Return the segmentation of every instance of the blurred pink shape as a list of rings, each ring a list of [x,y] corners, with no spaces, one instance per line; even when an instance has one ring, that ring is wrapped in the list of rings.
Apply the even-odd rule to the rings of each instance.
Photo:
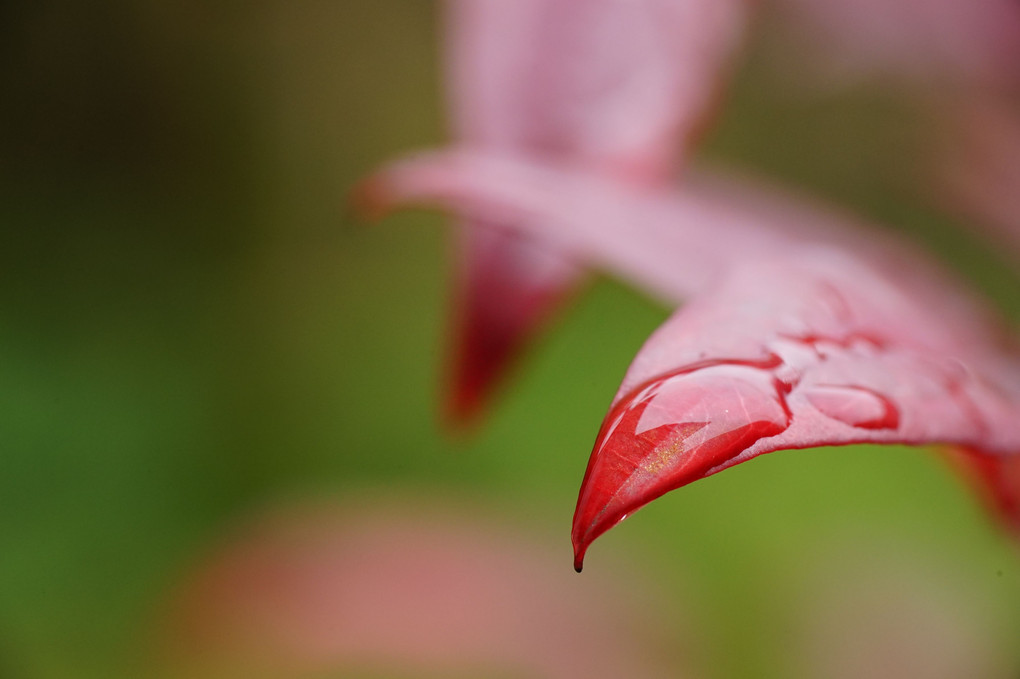
[[[813,47],[810,65],[827,64],[837,79],[851,80],[875,74],[898,76],[929,84],[963,83],[997,87],[1016,81],[1020,73],[1020,6],[1012,0],[793,0],[773,0],[773,4]]]
[[[714,287],[732,266],[784,256],[805,246],[822,246],[842,249],[909,287],[916,300],[941,307],[964,322],[953,330],[983,340],[993,317],[957,279],[915,247],[850,215],[758,179],[719,172],[693,172],[676,188],[626,186],[598,173],[521,157],[457,149],[413,155],[386,166],[363,183],[355,195],[364,210],[377,216],[395,207],[410,204],[440,207],[487,225],[503,219],[528,236],[545,239],[576,260],[609,271],[673,306]]]
[[[573,534],[578,570],[590,542],[639,508],[664,493],[764,453],[785,449],[867,442],[959,445],[998,459],[981,478],[1001,500],[1016,493],[1015,461],[1020,450],[1020,358],[1002,344],[1002,328],[989,312],[946,271],[899,241],[871,237],[847,220],[765,188],[743,189],[697,182],[674,192],[629,189],[592,175],[514,160],[464,152],[415,157],[386,169],[369,184],[369,195],[382,202],[432,202],[475,216],[504,215],[525,229],[548,229],[581,259],[598,263],[667,299],[693,298],[647,341],[628,371],[598,436],[579,496]],[[1005,517],[1014,526],[1020,524],[1015,503]]]
[[[455,139],[471,147],[572,163],[639,185],[665,182],[715,102],[731,54],[743,31],[745,0],[447,0],[446,32],[448,88]],[[536,333],[570,295],[581,279],[581,270],[546,240],[512,232],[514,224],[498,221],[481,228],[469,221],[461,230],[448,413],[454,423],[468,423],[477,416],[494,389]]]
[[[581,580],[564,568],[556,550],[479,517],[478,508],[439,509],[420,502],[354,509],[326,506],[298,508],[265,516],[218,550],[181,587],[175,604],[176,660],[188,676],[291,676],[302,673],[334,671],[393,672],[416,676],[537,676],[568,679],[673,676],[660,663],[665,637],[651,601],[641,597],[633,572],[615,582],[627,582],[628,594],[612,586],[613,580]]]
[[[1020,256],[1020,108],[1010,107],[1006,101],[989,97],[970,97],[950,107],[945,117],[946,127],[941,144],[941,155],[937,160],[935,195],[949,209],[984,228],[999,242],[1012,249],[1015,256]]]
[[[449,0],[446,33],[449,88],[454,132],[459,142],[493,151],[524,153],[546,159],[575,163],[640,183],[659,183],[669,176],[679,155],[686,155],[690,137],[711,110],[725,76],[725,68],[743,33],[745,0]]]

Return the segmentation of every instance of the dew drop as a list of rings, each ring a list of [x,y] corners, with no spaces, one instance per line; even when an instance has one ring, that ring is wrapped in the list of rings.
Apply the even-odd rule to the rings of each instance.
[[[803,388],[803,394],[810,404],[825,416],[854,427],[866,429],[895,429],[899,424],[899,410],[889,398],[870,389],[857,386],[814,385]]]

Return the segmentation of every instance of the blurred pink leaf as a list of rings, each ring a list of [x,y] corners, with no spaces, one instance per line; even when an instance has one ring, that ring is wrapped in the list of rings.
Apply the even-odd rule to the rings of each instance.
[[[947,207],[989,231],[993,238],[1012,249],[1015,255],[1020,255],[1020,110],[998,98],[988,97],[970,97],[949,107],[945,116],[946,128],[939,155],[936,161],[936,197]]]
[[[503,221],[514,224],[515,231],[546,240],[580,264],[588,264],[616,274],[673,306],[710,287],[735,263],[781,255],[807,243],[852,250],[891,277],[900,278],[927,302],[937,302],[959,314],[980,315],[979,328],[988,323],[988,315],[949,273],[924,257],[919,250],[860,220],[758,180],[720,172],[691,171],[683,184],[676,188],[627,186],[597,173],[568,165],[536,162],[527,158],[458,149],[417,154],[387,165],[360,185],[354,195],[364,213],[377,216],[402,203],[440,207],[489,225]]]
[[[454,133],[459,142],[493,151],[525,153],[545,159],[575,162],[641,183],[662,181],[670,174],[678,155],[684,155],[692,135],[712,109],[725,75],[725,68],[742,35],[747,0],[448,0],[446,31],[448,77]]]
[[[548,229],[560,247],[631,280],[667,300],[694,298],[650,338],[630,367],[596,441],[578,500],[573,533],[578,569],[590,542],[644,504],[668,491],[769,451],[866,442],[958,445],[1011,462],[986,463],[985,486],[1015,491],[1016,477],[1009,472],[1020,446],[1020,361],[1000,344],[1000,329],[988,311],[943,270],[897,240],[872,237],[851,222],[761,187],[754,189],[701,180],[673,192],[622,187],[598,177],[512,159],[453,152],[421,156],[388,167],[365,188],[367,197],[381,204],[408,201],[440,203],[460,213],[483,217],[500,214],[530,233]]]
[[[856,0],[850,3],[839,0],[771,0],[788,25],[792,25],[813,48],[809,61],[800,56],[798,61],[815,67],[828,66],[826,84],[835,79],[850,80],[877,74],[904,77],[912,81],[942,87],[949,83],[996,87],[1016,82],[1020,74],[1020,6],[1013,0]]]
[[[358,504],[300,506],[278,509],[246,524],[239,534],[217,546],[177,588],[166,639],[172,661],[185,677],[263,677],[348,676],[357,672],[414,677],[538,676],[562,679],[675,676],[659,657],[667,637],[653,601],[643,595],[640,576],[628,570],[617,581],[629,582],[627,592],[619,591],[608,578],[583,584],[561,570],[559,549],[486,517],[478,505],[437,504],[422,497],[383,502],[365,497]]]
[[[629,183],[664,183],[712,107],[725,74],[725,66],[743,31],[745,0],[447,0],[445,35],[448,86],[454,139],[471,147],[570,163],[603,172]],[[449,414],[455,424],[474,420],[493,390],[525,346],[579,284],[582,271],[545,240],[506,231],[515,225],[498,221],[483,229],[469,222],[460,229]]]

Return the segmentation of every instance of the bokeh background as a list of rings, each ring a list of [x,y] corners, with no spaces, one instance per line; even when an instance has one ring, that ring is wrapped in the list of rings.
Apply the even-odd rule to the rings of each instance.
[[[608,585],[639,602],[656,628],[666,677],[1016,676],[1020,665],[1020,552],[989,522],[970,493],[932,451],[872,446],[783,452],[728,471],[662,498],[597,542],[580,577],[571,572],[570,517],[593,437],[630,358],[668,313],[621,283],[598,279],[528,358],[489,419],[470,436],[449,436],[438,423],[448,288],[446,218],[426,212],[401,213],[373,226],[354,218],[346,198],[354,182],[386,158],[444,141],[437,4],[423,0],[39,1],[0,3],[0,676],[16,678],[191,676],[176,617],[191,579],[248,525],[282,508],[322,502],[354,524],[360,508],[398,499],[391,514],[414,517],[414,506],[454,506],[453,515],[513,528],[515,537],[555,553],[541,567],[566,571],[577,601],[600,599]],[[1006,259],[938,207],[924,188],[936,126],[925,101],[874,80],[820,89],[815,75],[799,71],[780,32],[767,21],[757,26],[701,159],[754,170],[847,206],[909,234],[943,257],[1016,320],[1020,314],[1018,281]],[[447,673],[338,657],[279,676],[431,677]],[[470,670],[461,676],[543,676],[518,669]],[[497,606],[476,615],[497,628],[503,611]],[[378,604],[401,620],[401,602],[383,597]],[[419,562],[412,548],[406,556],[409,575]],[[258,599],[257,584],[238,596]],[[492,551],[471,542],[464,553]]]

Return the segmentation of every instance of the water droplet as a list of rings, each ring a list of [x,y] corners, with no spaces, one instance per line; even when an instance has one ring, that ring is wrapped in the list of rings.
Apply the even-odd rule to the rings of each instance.
[[[865,429],[895,429],[899,424],[899,410],[889,398],[873,390],[858,386],[813,385],[803,387],[802,394],[813,407],[828,417],[852,426]]]

